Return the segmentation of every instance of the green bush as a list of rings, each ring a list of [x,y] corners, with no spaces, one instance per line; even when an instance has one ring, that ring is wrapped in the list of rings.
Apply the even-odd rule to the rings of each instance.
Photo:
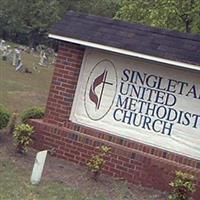
[[[14,139],[17,145],[17,151],[18,153],[22,153],[22,154],[26,152],[27,152],[27,148],[30,144],[32,140],[31,138],[31,134],[32,135],[34,131],[33,127],[27,124],[21,124],[17,126],[16,125],[15,130],[13,136]]]
[[[99,147],[98,146],[98,151],[99,151],[96,155],[92,155],[92,157],[88,160],[87,164],[89,171],[90,171],[93,173],[93,177],[97,182],[98,176],[99,176],[106,161],[105,160],[106,156],[108,156],[110,154],[111,148],[104,145],[103,145]]]
[[[10,117],[10,113],[6,110],[4,106],[0,105],[0,129],[2,129],[6,127],[7,127],[7,126],[9,122]]]
[[[31,108],[27,110],[22,113],[21,118],[22,123],[27,123],[29,119],[40,119],[44,117],[44,110],[42,108],[36,107],[32,107],[34,108]]]
[[[180,172],[182,171],[176,171],[176,175],[173,181],[169,184],[172,188],[172,194],[170,194],[168,199],[171,200],[192,200],[192,195],[195,191],[195,187],[194,180],[195,182],[194,176],[191,175],[191,174]]]

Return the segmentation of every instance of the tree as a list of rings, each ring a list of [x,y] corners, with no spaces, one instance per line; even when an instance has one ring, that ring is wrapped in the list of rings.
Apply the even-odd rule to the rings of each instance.
[[[81,2],[80,0],[79,8],[78,10],[82,12],[90,13],[91,14],[103,16],[107,17],[111,17],[111,18],[115,16],[116,11],[119,9],[119,5],[120,1],[118,0],[89,0],[91,1],[86,0],[82,0]]]
[[[97,15],[110,17],[114,17],[115,14],[118,9],[119,4],[120,0],[89,0],[91,1],[85,0],[67,0],[69,1],[63,0],[59,0],[61,7],[61,11],[62,17],[66,12],[68,10],[72,10],[87,13]]]
[[[175,30],[188,32],[199,33],[200,31],[200,0],[121,0],[120,5],[120,9],[116,12],[115,18],[129,21],[133,22],[137,22],[154,26],[164,28]]]
[[[98,15],[113,17],[118,9],[119,3],[120,0],[64,0],[5,0],[0,0],[0,36],[7,40],[8,39],[12,40],[16,42],[21,42],[28,43],[30,47],[34,47],[43,39],[44,39],[51,26],[58,20],[64,17],[67,11],[67,10],[71,10],[83,12]]]
[[[29,36],[29,45],[34,48],[37,44],[37,43],[40,38],[40,36],[43,36],[49,29],[59,18],[59,4],[57,0],[20,0],[22,4],[22,8],[21,19],[22,19],[21,24],[21,28],[22,26],[24,30],[26,30]]]
[[[1,7],[0,8],[0,22],[1,32],[3,36],[5,35],[10,38],[15,40],[21,35],[26,35],[27,38],[31,47],[35,47],[37,43],[41,36],[45,35],[53,23],[54,24],[59,18],[59,4],[58,0],[9,0],[3,1],[5,0],[0,0]],[[14,38],[12,37],[14,34]]]
[[[0,11],[0,32],[4,39],[11,36],[12,32],[17,31],[20,29],[20,16],[19,18],[20,13],[16,12],[18,9],[17,1],[13,0],[14,1],[8,0],[9,1],[0,0],[0,6],[1,4]]]

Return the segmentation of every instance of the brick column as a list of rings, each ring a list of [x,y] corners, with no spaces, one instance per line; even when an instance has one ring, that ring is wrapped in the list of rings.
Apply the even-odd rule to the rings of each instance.
[[[46,122],[57,125],[62,126],[68,121],[70,114],[77,83],[80,70],[84,53],[84,47],[70,43],[60,42],[59,47],[58,56],[56,62],[55,68],[51,85],[48,99],[46,107],[44,122]]]

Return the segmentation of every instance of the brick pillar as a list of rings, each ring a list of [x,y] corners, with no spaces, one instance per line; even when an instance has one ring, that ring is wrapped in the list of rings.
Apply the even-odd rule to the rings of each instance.
[[[69,118],[74,97],[77,83],[80,70],[84,53],[84,47],[82,46],[64,42],[60,42],[59,47],[58,56],[56,62],[55,68],[51,85],[48,99],[46,109],[44,121],[56,125],[63,126]]]

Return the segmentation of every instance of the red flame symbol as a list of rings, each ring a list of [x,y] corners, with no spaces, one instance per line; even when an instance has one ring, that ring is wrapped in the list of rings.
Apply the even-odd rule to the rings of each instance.
[[[90,100],[95,103],[96,107],[96,109],[99,109],[103,93],[104,87],[106,83],[106,81],[108,71],[104,70],[104,72],[95,79],[92,84],[90,88],[89,95]],[[96,91],[95,91],[97,87],[101,84],[103,83],[103,85],[101,91],[100,97],[97,96]],[[107,84],[111,84],[109,83],[107,83]]]

